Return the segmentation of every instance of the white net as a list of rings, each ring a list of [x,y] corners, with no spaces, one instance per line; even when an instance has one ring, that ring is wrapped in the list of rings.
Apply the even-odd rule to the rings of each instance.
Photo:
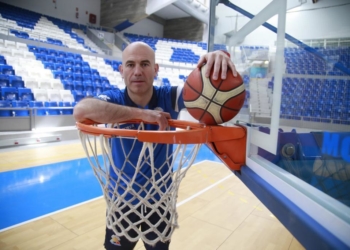
[[[107,138],[103,135],[90,135],[79,131],[82,144],[95,175],[100,184],[107,204],[106,221],[107,227],[113,230],[116,236],[125,237],[130,241],[134,242],[140,239],[152,246],[159,241],[164,242],[169,241],[174,230],[178,226],[177,219],[176,203],[179,186],[187,171],[194,161],[201,144],[178,144],[174,145],[142,142],[133,137],[119,137]],[[144,125],[140,123],[138,130],[144,129]]]

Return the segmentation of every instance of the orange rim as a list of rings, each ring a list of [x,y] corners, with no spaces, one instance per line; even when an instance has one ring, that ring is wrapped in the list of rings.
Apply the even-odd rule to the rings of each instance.
[[[104,135],[104,137],[110,138],[118,136],[125,137],[133,137],[142,142],[147,142],[167,144],[197,144],[220,141],[224,141],[242,138],[246,135],[242,129],[237,131],[237,127],[208,126],[204,124],[193,122],[169,119],[168,123],[170,127],[179,128],[183,130],[165,130],[161,131],[147,130],[136,130],[112,128],[103,128],[92,125],[93,123],[86,124],[77,122],[76,125],[78,129],[84,133],[96,136]],[[155,123],[150,123],[139,120],[129,120],[121,123],[139,123],[143,122],[149,124],[157,124]]]

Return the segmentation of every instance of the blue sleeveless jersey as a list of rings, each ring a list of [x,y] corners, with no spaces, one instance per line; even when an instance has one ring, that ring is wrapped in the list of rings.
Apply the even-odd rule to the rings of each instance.
[[[117,176],[111,165],[110,170],[111,182],[114,185],[109,188],[112,193],[115,185],[117,185],[119,194],[125,196],[125,199],[134,204],[139,202],[138,196],[144,198],[148,192],[152,198],[148,201],[153,204],[154,200],[159,200],[159,193],[152,189],[152,184],[147,182],[152,175],[151,167],[146,162],[141,159],[143,163],[137,173],[133,186],[129,192],[125,192],[127,184],[134,175],[135,170],[143,144],[144,143],[133,140],[116,138],[110,140],[114,165],[122,170],[123,176]],[[182,88],[169,86],[162,87],[154,87],[152,97],[145,109],[157,110],[170,113],[171,119],[176,119],[181,109],[185,108],[182,96]],[[171,183],[171,178],[164,175],[168,172],[170,165],[164,164],[173,151],[172,145],[158,144],[154,150],[154,164],[157,169],[161,169],[155,175],[155,181],[165,177],[167,184],[162,186],[161,190],[164,194],[167,188]],[[130,98],[126,89],[116,89],[102,92],[97,98],[111,103],[138,108],[143,108],[137,106]],[[139,124],[123,124],[119,128],[130,129],[138,129]],[[158,130],[158,125],[145,124],[145,130]],[[148,150],[143,157],[149,157]],[[127,159],[124,158],[126,154]],[[171,160],[167,162],[171,163]]]

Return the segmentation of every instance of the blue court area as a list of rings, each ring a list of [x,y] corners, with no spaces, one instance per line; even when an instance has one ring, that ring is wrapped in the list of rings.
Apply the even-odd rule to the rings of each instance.
[[[4,172],[0,173],[0,230],[4,229],[23,222],[72,206],[93,199],[102,195],[102,191],[86,158],[68,161],[17,170]],[[206,160],[215,161],[220,161],[206,146],[202,146],[197,156],[195,163]]]

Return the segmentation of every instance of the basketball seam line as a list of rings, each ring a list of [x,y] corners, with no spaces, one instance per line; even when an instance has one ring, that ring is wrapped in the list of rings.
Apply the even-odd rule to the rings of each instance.
[[[213,103],[229,110],[234,111],[238,111],[241,109],[235,109],[225,106],[223,106],[220,104],[214,101],[212,101],[207,97],[201,94],[203,93],[199,92],[192,86],[191,85],[188,81],[186,81],[187,85],[195,92],[200,96],[206,99],[211,103],[208,104]],[[235,97],[240,95],[244,93],[245,91],[245,90],[243,91],[235,96]],[[196,100],[197,99],[189,101],[183,100],[186,102],[192,102]],[[217,89],[214,95],[215,97],[215,95],[217,91]],[[239,87],[234,87],[236,88],[232,88],[235,89]],[[207,109],[204,110],[207,111]]]
[[[210,112],[207,112],[208,109],[211,103],[213,98],[214,98],[216,93],[217,93],[217,88],[216,91],[212,97],[212,99],[207,98],[205,99],[208,99],[209,103],[207,105],[205,109],[202,113],[199,120],[203,120],[202,119],[205,113],[209,113],[212,116]],[[202,69],[200,69],[201,75],[200,73],[202,84],[202,91],[203,93],[204,87],[204,82],[203,78]],[[209,76],[209,79],[211,86],[212,84],[210,78]],[[199,94],[205,98],[206,97],[202,95],[202,93],[199,93]],[[222,120],[221,114],[220,116],[221,120]],[[212,117],[214,120],[216,122],[214,117]]]
[[[222,84],[223,82],[223,80],[221,80],[221,81],[218,86],[219,87],[215,87],[212,82],[210,77],[209,76],[209,81],[211,85],[215,88],[215,91],[212,97],[212,98],[207,106],[206,110],[205,110],[206,112],[209,107],[211,103],[215,103],[215,102],[212,101],[215,97],[218,91],[218,90]],[[223,121],[223,117],[221,115],[221,109],[220,107],[220,111],[219,115],[221,119],[221,121]],[[216,103],[216,104],[222,107],[222,105]],[[210,113],[209,111],[208,113]]]

